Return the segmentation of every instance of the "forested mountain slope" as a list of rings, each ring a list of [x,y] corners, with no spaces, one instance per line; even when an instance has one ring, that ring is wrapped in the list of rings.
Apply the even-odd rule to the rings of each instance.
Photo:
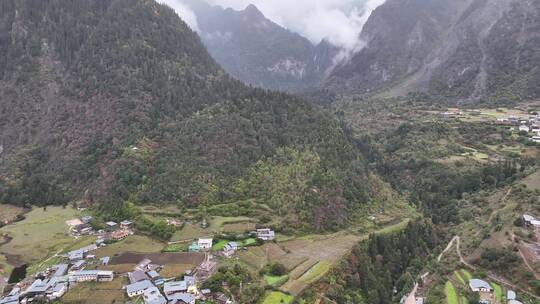
[[[455,1],[437,0],[390,0],[373,11],[360,36],[368,44],[346,64],[335,69],[324,86],[338,93],[371,93],[378,90],[389,95],[404,95],[410,92],[421,91],[440,96],[465,99],[493,98],[498,99],[517,99],[539,97],[540,72],[538,68],[540,61],[540,2],[533,0],[459,0]]]
[[[253,210],[254,206],[279,206],[279,214],[292,225],[324,229],[340,227],[371,198],[376,197],[376,189],[362,158],[349,142],[346,134],[337,121],[302,100],[284,94],[249,88],[228,76],[209,56],[199,39],[171,9],[152,0],[6,0],[0,2],[0,155],[0,202],[17,204],[62,204],[77,200],[98,204],[105,210],[121,215],[124,202],[145,203],[173,203],[188,207],[243,200],[242,210]],[[253,185],[265,185],[259,191]]]

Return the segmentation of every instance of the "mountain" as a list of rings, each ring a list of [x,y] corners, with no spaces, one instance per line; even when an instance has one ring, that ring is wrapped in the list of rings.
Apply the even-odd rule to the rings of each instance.
[[[93,204],[113,218],[125,216],[126,202],[138,204],[176,204],[182,207],[204,207],[216,212],[258,216],[275,216],[290,229],[300,228],[323,230],[344,226],[370,201],[374,201],[381,186],[366,168],[365,162],[349,140],[347,133],[332,117],[300,99],[286,94],[250,88],[228,76],[207,53],[198,36],[168,7],[151,0],[55,0],[39,1],[5,0],[0,3],[0,135],[2,150],[0,157],[0,202],[15,204],[64,204],[75,201]],[[263,19],[251,6],[244,14],[250,18]]]
[[[370,93],[376,91],[389,95],[403,95],[410,92],[421,91],[442,96],[463,99],[495,98],[500,99],[514,99],[540,97],[540,70],[538,66],[540,59],[540,2],[533,0],[509,0],[505,1],[491,0],[459,0],[455,1],[437,0],[389,0],[373,12],[363,29],[360,37],[368,44],[346,64],[335,69],[326,82],[325,87],[337,92]]]
[[[333,58],[338,50],[330,45],[325,41],[319,46],[315,46],[307,39],[282,27],[268,19],[253,5],[249,5],[243,10],[239,11],[229,8],[225,9],[220,6],[212,6],[201,0],[181,0],[195,12],[200,36],[211,55],[228,73],[245,83],[264,88],[292,91],[297,91],[307,88],[317,86],[325,76],[326,71],[331,67]]]

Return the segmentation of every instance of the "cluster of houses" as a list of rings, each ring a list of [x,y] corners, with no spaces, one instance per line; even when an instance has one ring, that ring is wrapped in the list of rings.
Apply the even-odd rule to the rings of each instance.
[[[188,252],[203,252],[211,250],[213,243],[213,238],[199,238],[198,240],[192,243],[188,247]],[[271,241],[275,239],[275,232],[267,227],[262,229],[257,229],[256,231],[252,231],[250,234],[259,239],[265,241]],[[230,258],[239,250],[239,246],[237,242],[231,241],[226,244],[221,251],[220,254],[225,257]]]
[[[81,282],[104,282],[111,281],[115,278],[114,271],[86,269],[90,265],[108,265],[110,257],[104,257],[98,260],[92,252],[105,245],[107,240],[119,240],[133,233],[131,229],[132,222],[124,221],[119,224],[111,221],[106,223],[106,230],[94,231],[89,223],[92,219],[89,215],[66,222],[70,227],[70,233],[77,237],[83,235],[97,235],[98,239],[93,244],[68,252],[62,256],[66,262],[51,267],[44,272],[38,274],[34,277],[26,279],[16,285],[9,294],[0,299],[0,304],[21,304],[31,303],[36,299],[40,299],[52,301],[60,298],[71,288]],[[195,270],[184,275],[183,280],[172,280],[162,277],[160,273],[162,266],[154,264],[148,259],[143,260],[128,274],[129,284],[124,287],[128,297],[142,297],[145,304],[194,304],[198,301],[203,303],[208,299],[220,304],[231,304],[231,300],[224,293],[216,293],[205,289],[199,290],[196,282],[203,282],[212,276],[217,270],[217,262],[213,261],[210,254]],[[189,246],[189,251],[193,252],[210,251],[213,245],[213,238],[200,238]],[[273,230],[266,228],[250,232],[257,238],[266,241],[275,240],[275,234]],[[219,254],[226,257],[232,257],[239,248],[238,242],[231,241],[225,245]]]
[[[536,114],[538,115],[526,118],[511,117],[503,118],[498,119],[498,122],[503,124],[512,125],[511,130],[516,130],[520,132],[527,132],[530,136],[530,140],[537,143],[540,143],[540,114]]]
[[[85,235],[96,235],[101,238],[108,241],[118,241],[123,239],[134,233],[131,228],[132,222],[125,220],[119,223],[119,224],[113,221],[109,221],[105,223],[106,229],[95,231],[92,226],[90,222],[94,219],[90,216],[83,216],[83,217],[70,220],[65,223],[70,227],[70,232],[72,236],[79,237]]]
[[[53,300],[61,298],[67,291],[78,283],[91,281],[98,282],[105,282],[114,280],[114,274],[112,271],[98,270],[84,270],[88,264],[100,264],[104,265],[108,264],[109,258],[105,257],[95,262],[95,256],[90,253],[105,244],[97,242],[79,249],[71,251],[62,256],[66,262],[61,264],[55,265],[49,268],[45,271],[37,274],[35,277],[26,279],[19,283],[12,289],[10,293],[0,300],[0,304],[24,304],[33,302],[36,299]]]
[[[484,304],[490,304],[494,303],[494,290],[491,285],[487,282],[483,280],[479,279],[471,279],[469,282],[469,286],[473,292],[476,292],[480,294],[480,299],[479,303]],[[507,290],[506,299],[508,304],[522,304],[522,302],[517,299],[517,293],[511,290]]]
[[[540,143],[540,113],[535,115],[525,115],[521,117],[511,116],[498,118],[497,121],[499,124],[511,126],[510,130],[516,130],[520,132],[527,132],[531,141],[538,143]],[[452,118],[461,117],[466,114],[458,109],[452,109],[440,114],[446,118]],[[472,110],[467,112],[471,115],[476,116],[484,114],[479,110]]]
[[[128,273],[130,284],[124,287],[129,298],[142,297],[145,304],[195,304],[197,300],[201,301],[212,300],[217,303],[222,304],[231,304],[232,302],[229,298],[222,293],[214,293],[207,289],[199,290],[197,286],[197,281],[204,281],[215,269],[217,264],[210,260],[204,261],[195,271],[195,276],[189,272],[183,276],[182,280],[167,280],[161,277],[159,273],[161,269],[161,265],[152,264],[151,260],[145,259],[138,264],[132,272]],[[207,272],[202,273],[203,269]]]
[[[526,226],[531,227],[540,231],[540,220],[537,219],[533,216],[528,214],[524,214],[523,217],[523,221]]]

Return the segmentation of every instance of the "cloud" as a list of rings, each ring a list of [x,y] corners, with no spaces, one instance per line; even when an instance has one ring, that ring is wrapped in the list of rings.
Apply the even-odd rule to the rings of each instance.
[[[187,23],[190,28],[195,31],[199,32],[198,22],[197,21],[197,17],[193,11],[191,10],[185,5],[181,3],[177,0],[158,0],[159,3],[165,4],[173,8],[183,21]]]
[[[383,4],[385,0],[271,0],[207,0],[210,4],[237,9],[243,9],[249,4],[255,4],[263,13],[268,18],[286,28],[307,38],[315,44],[318,44],[321,40],[326,39],[333,44],[343,49],[348,53],[357,51],[365,45],[360,39],[360,33],[369,16],[374,9]]]

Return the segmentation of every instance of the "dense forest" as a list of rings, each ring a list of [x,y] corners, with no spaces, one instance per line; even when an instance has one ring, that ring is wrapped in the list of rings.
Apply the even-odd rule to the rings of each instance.
[[[208,206],[239,200],[255,202],[259,205],[274,206],[284,201],[286,196],[302,196],[279,209],[279,214],[290,214],[290,221],[319,230],[334,229],[346,225],[350,215],[361,209],[371,191],[368,172],[362,155],[355,149],[342,125],[330,115],[298,98],[282,93],[250,88],[231,78],[208,55],[196,34],[168,7],[149,0],[107,0],[93,1],[29,0],[7,0],[0,3],[0,97],[0,117],[3,151],[0,155],[0,202],[22,205],[64,204],[74,201],[97,204],[104,213],[118,218],[130,213],[127,202],[137,204],[161,202],[188,207]],[[301,185],[292,180],[266,184],[262,179],[281,175],[304,165],[293,162],[282,167],[289,158],[312,159],[314,165],[303,172]],[[265,190],[253,185],[265,185]]]
[[[403,231],[380,235],[373,235],[367,240],[356,245],[350,255],[325,279],[308,291],[304,293],[303,298],[309,302],[322,289],[330,300],[340,304],[351,303],[360,304],[364,303],[379,304],[385,304],[396,303],[401,297],[409,292],[421,274],[420,272],[427,267],[426,262],[445,241],[443,232],[428,221],[411,222]]]

